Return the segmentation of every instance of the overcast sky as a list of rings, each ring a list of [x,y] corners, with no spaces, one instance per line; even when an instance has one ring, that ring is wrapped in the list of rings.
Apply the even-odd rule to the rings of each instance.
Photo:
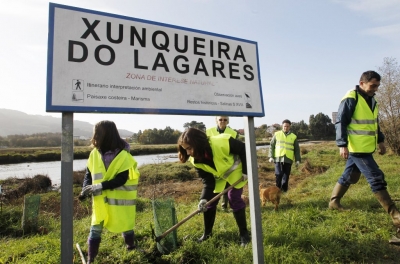
[[[308,125],[310,115],[315,115],[321,112],[331,117],[331,113],[336,111],[340,100],[346,91],[354,87],[358,82],[361,73],[367,70],[377,70],[382,64],[385,57],[399,58],[400,50],[400,0],[290,0],[282,1],[260,0],[112,0],[72,0],[53,2],[61,4],[153,21],[255,41],[258,45],[260,70],[265,116],[255,118],[255,125],[280,123],[286,118],[294,122],[305,121]],[[0,31],[1,85],[0,108],[17,110],[30,114],[61,117],[61,113],[46,113],[46,102],[47,45],[49,2],[40,0],[1,0],[0,19]],[[130,114],[90,114],[74,113],[74,119],[94,123],[104,119],[113,120],[119,128],[134,132],[150,128],[164,129],[168,126],[182,131],[184,123],[194,121],[203,122],[208,128],[215,125],[213,116],[185,116]],[[244,127],[244,117],[233,117],[230,122],[231,127],[237,129]]]

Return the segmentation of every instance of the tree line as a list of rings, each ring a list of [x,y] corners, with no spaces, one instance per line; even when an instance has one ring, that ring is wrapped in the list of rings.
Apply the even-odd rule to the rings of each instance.
[[[326,140],[334,140],[335,136],[335,127],[330,117],[322,113],[318,113],[317,115],[311,115],[309,119],[309,124],[305,123],[303,119],[299,122],[292,122],[291,128],[290,130],[300,139]],[[265,124],[255,129],[255,133],[256,139],[263,140],[271,138],[275,132],[282,129],[281,124],[275,124],[268,126]]]
[[[306,138],[319,139],[333,139],[334,135],[334,125],[331,123],[331,119],[326,115],[320,113],[315,116],[311,114],[310,119],[310,126],[303,121],[297,123],[293,121],[291,129],[299,138],[308,139]],[[9,135],[5,137],[0,137],[0,147],[60,147],[62,134],[60,133],[35,133],[37,134],[25,135]],[[131,137],[124,139],[129,143],[133,143],[146,145],[153,144],[175,144],[182,132],[182,131],[167,126],[165,129],[159,129],[155,128],[151,129],[139,130],[138,133],[134,133]],[[259,127],[255,127],[256,139],[260,141],[265,140],[272,136],[275,131],[281,130],[281,124],[275,124],[268,126],[264,124]],[[204,123],[195,121],[191,121],[183,124],[184,130],[191,128],[196,128],[206,132],[206,127]],[[90,146],[90,140],[89,140],[74,139],[74,146]],[[237,130],[240,134],[244,135],[243,129]]]
[[[5,137],[0,136],[0,147],[12,147],[16,148],[21,147],[61,147],[61,141],[62,133],[37,133],[28,135],[26,134],[21,134],[9,135]],[[90,144],[89,140],[82,140],[74,139],[74,146],[86,146]]]
[[[335,140],[335,127],[330,117],[322,113],[309,116],[309,125],[303,119],[299,122],[292,122],[291,131],[296,134],[299,139],[320,140]],[[30,135],[11,135],[4,137],[0,137],[0,147],[61,147],[61,133],[37,133]],[[164,130],[155,128],[151,129],[139,130],[138,133],[133,133],[131,137],[125,139],[128,143],[145,145],[166,144],[175,144],[182,132],[182,131],[167,126]],[[274,133],[282,129],[281,124],[276,123],[271,125],[264,124],[254,128],[256,141],[267,141],[271,139]],[[196,128],[205,131],[206,127],[203,122],[192,121],[183,124],[184,130],[190,128]],[[74,146],[90,146],[90,140],[74,139]],[[236,131],[244,137],[244,129],[238,129]],[[386,132],[388,139],[392,135]]]
[[[376,70],[382,77],[380,86],[376,97],[379,105],[380,115],[379,114],[380,127],[385,136],[385,141],[388,146],[396,155],[400,155],[400,67],[395,58],[389,57],[383,59],[383,65]],[[310,116],[308,125],[303,119],[299,122],[292,122],[291,131],[297,135],[299,139],[324,140],[335,140],[335,127],[330,117],[322,113]],[[30,135],[11,135],[4,137],[0,137],[0,147],[61,147],[61,133],[38,133]],[[182,131],[174,129],[168,126],[164,129],[146,129],[137,133],[133,133],[131,137],[126,139],[129,143],[144,144],[175,144]],[[255,135],[257,140],[267,140],[271,138],[275,132],[281,130],[281,124],[274,124],[270,125],[264,124],[255,128]],[[182,124],[184,130],[192,127],[205,131],[206,127],[202,122],[193,121]],[[90,145],[90,140],[74,140],[74,146],[86,146]],[[238,132],[243,135],[243,129],[239,129]]]

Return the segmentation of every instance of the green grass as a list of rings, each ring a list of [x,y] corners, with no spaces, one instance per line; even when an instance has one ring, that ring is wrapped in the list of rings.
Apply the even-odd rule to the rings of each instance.
[[[308,152],[302,156],[310,167],[326,167],[323,173],[310,175],[294,188],[290,189],[288,193],[284,194],[278,211],[274,213],[272,203],[261,209],[264,252],[264,263],[399,263],[400,248],[389,244],[388,240],[395,232],[389,215],[385,213],[372,193],[366,180],[362,176],[358,183],[352,186],[342,200],[342,205],[353,210],[346,212],[328,211],[327,206],[332,189],[343,170],[344,161],[338,157],[338,150],[332,143],[312,146],[303,146]],[[212,238],[200,244],[195,241],[201,236],[203,227],[202,215],[196,215],[177,229],[179,247],[168,255],[162,255],[157,251],[155,242],[152,238],[153,215],[150,200],[140,198],[135,230],[140,250],[129,252],[125,250],[121,235],[104,231],[98,257],[95,263],[252,263],[252,247],[240,248],[238,230],[232,214],[218,211]],[[48,229],[49,233],[45,235],[38,234],[24,235],[18,234],[0,237],[0,263],[60,263],[60,222],[58,218],[40,215],[39,223]],[[384,172],[391,197],[398,201],[400,197],[400,179],[398,172],[400,157],[392,155],[376,156],[376,160]],[[86,241],[90,225],[90,216],[86,216],[74,222],[74,244],[79,243],[86,256],[87,250]],[[186,203],[175,203],[177,218],[181,220],[197,209],[198,200],[194,199]],[[3,204],[2,216],[7,213],[9,218],[20,219],[20,215],[13,208]],[[79,255],[74,246],[74,263],[81,263]],[[295,175],[301,176],[303,163],[298,170],[294,170]],[[82,207],[90,208],[90,201],[85,201]],[[177,170],[174,166],[168,165],[167,171]],[[250,227],[249,208],[247,208],[248,226]],[[183,166],[184,170],[190,171],[190,167]],[[14,224],[13,228],[18,229],[18,224]],[[148,174],[152,173],[144,170]],[[46,196],[51,194],[41,194]]]

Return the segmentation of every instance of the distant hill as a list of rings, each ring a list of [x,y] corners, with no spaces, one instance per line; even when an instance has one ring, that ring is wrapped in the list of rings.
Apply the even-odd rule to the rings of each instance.
[[[28,135],[38,133],[61,133],[62,127],[62,119],[56,117],[37,115],[30,115],[20,111],[0,108],[0,136],[5,136],[18,134],[23,135]],[[89,138],[92,136],[93,130],[93,124],[86,122],[74,120],[74,130],[73,132],[74,136],[83,136]],[[127,130],[119,129],[120,136],[124,138],[132,136],[133,132]]]

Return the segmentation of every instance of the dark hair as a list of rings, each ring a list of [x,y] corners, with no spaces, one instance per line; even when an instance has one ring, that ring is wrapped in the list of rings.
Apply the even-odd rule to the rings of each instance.
[[[206,133],[204,133],[204,131],[194,128],[190,128],[183,132],[179,138],[177,143],[178,145],[178,157],[180,161],[184,163],[185,162],[189,159],[189,155],[188,155],[186,150],[181,146],[184,143],[191,146],[193,149],[193,156],[197,158],[199,158],[204,157],[205,153],[211,153],[211,149]]]
[[[373,79],[377,79],[375,80],[380,81],[381,79],[381,77],[377,72],[373,71],[367,71],[363,73],[360,78],[360,83],[361,81],[364,82],[368,82],[372,80]]]
[[[290,125],[291,125],[291,121],[287,119],[286,119],[282,121],[282,124],[287,123]]]
[[[95,124],[93,136],[91,140],[92,145],[96,148],[104,153],[110,150],[120,149],[121,150],[125,148],[125,141],[121,138],[114,122],[105,120],[99,122]]]

